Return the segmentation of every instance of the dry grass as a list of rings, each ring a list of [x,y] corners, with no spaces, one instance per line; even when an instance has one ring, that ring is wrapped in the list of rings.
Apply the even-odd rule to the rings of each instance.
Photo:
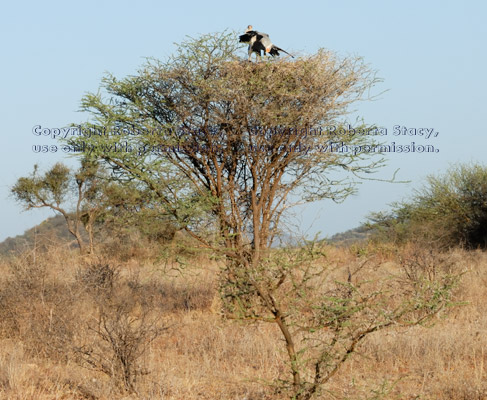
[[[70,253],[55,249],[42,254],[27,254],[15,261],[0,261],[0,399],[280,399],[269,383],[276,378],[289,378],[286,360],[279,334],[272,325],[243,323],[222,318],[218,312],[216,288],[217,264],[208,262],[203,270],[201,262],[187,268],[183,274],[171,273],[153,265],[138,265],[136,261],[113,265],[107,260],[83,260]],[[484,333],[487,329],[487,253],[455,250],[450,256],[457,271],[468,269],[455,293],[455,300],[467,303],[437,317],[434,326],[393,329],[371,335],[329,385],[330,399],[449,399],[472,400],[487,399],[487,338]],[[160,332],[156,338],[140,343],[145,349],[137,360],[138,370],[148,372],[138,375],[132,394],[118,384],[115,376],[80,361],[76,349],[80,344],[93,343],[97,338],[89,328],[108,298],[112,306],[123,299],[129,317],[140,317],[146,309],[150,311],[151,323],[168,329]],[[416,248],[407,248],[398,253],[397,249],[365,249],[352,251],[330,248],[327,257],[344,270],[359,257],[373,257],[390,271],[397,269],[398,254],[413,260]],[[86,278],[89,265],[102,262],[117,268],[112,287],[96,274],[93,280]],[[110,352],[98,342],[100,351]]]

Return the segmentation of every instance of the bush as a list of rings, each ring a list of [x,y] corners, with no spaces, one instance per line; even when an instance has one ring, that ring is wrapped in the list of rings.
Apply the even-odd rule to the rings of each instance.
[[[143,357],[149,344],[159,336],[166,328],[160,320],[160,314],[155,311],[153,305],[136,277],[130,280],[122,279],[117,268],[103,262],[94,262],[78,273],[77,279],[88,295],[91,312],[81,328],[77,343],[73,345],[73,349],[76,361],[82,366],[101,372],[107,375],[121,392],[133,393],[137,391],[138,378],[149,373],[148,369],[143,366]]]
[[[79,270],[77,273],[77,280],[88,289],[97,290],[109,290],[113,289],[114,283],[118,277],[119,273],[117,269],[113,267],[106,263],[95,263],[89,265],[83,270]]]
[[[408,240],[426,240],[437,243],[441,247],[448,247],[461,246],[471,249],[487,247],[487,168],[478,164],[460,165],[449,169],[445,174],[438,176],[428,176],[426,185],[421,189],[415,192],[411,200],[394,204],[392,212],[388,214],[379,213],[369,216],[369,227],[375,229],[376,237],[380,240],[391,240],[395,242],[404,242]]]
[[[101,372],[109,376],[122,392],[126,391],[132,393],[136,392],[137,377],[150,373],[147,369],[142,366],[141,360],[149,344],[158,337],[165,328],[158,325],[157,320],[148,309],[136,310],[137,304],[127,300],[116,299],[110,303],[106,301],[98,308],[96,316],[87,324],[88,331],[91,335],[91,340],[75,348],[77,359],[80,364]]]
[[[432,322],[434,317],[452,305],[452,292],[461,275],[453,271],[453,262],[447,255],[443,256],[436,252],[424,251],[415,258],[399,259],[398,265],[404,270],[399,274],[388,271],[385,264],[372,257],[359,257],[344,268],[339,268],[327,256],[325,248],[311,242],[297,249],[276,249],[258,265],[249,267],[236,264],[224,270],[220,290],[224,312],[228,317],[252,322],[259,321],[275,324],[281,334],[281,342],[287,354],[287,376],[277,378],[274,383],[277,392],[285,393],[295,400],[309,400],[323,397],[329,390],[331,381],[358,349],[363,340],[376,332],[399,326],[407,327]]]

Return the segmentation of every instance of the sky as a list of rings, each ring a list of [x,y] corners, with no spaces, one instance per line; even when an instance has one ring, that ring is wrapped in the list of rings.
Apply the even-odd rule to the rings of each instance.
[[[303,55],[315,53],[321,47],[343,56],[361,56],[382,80],[372,91],[379,96],[375,100],[357,103],[351,111],[351,116],[360,116],[367,122],[386,128],[385,142],[400,144],[433,145],[438,153],[389,153],[387,165],[376,175],[376,179],[389,179],[398,168],[396,179],[407,183],[390,183],[379,181],[363,181],[358,187],[358,193],[341,204],[325,201],[297,209],[294,221],[305,234],[327,236],[353,228],[361,224],[371,212],[386,210],[392,202],[403,200],[424,183],[427,175],[444,173],[454,163],[486,162],[487,137],[482,117],[485,113],[487,85],[487,55],[485,42],[487,38],[487,1],[411,1],[405,2],[370,0],[273,1],[259,2],[253,7],[227,1],[120,1],[104,0],[76,2],[46,0],[41,2],[33,1],[2,2],[0,6],[0,39],[1,47],[0,82],[1,137],[0,150],[0,241],[20,234],[55,213],[40,209],[24,211],[9,194],[17,179],[31,173],[36,163],[43,172],[59,160],[75,167],[76,161],[60,153],[46,154],[33,152],[33,146],[56,144],[50,138],[33,135],[33,126],[57,128],[89,120],[89,115],[79,112],[80,101],[84,94],[97,91],[103,76],[108,72],[120,78],[135,74],[148,58],[166,60],[186,38],[226,30],[243,32],[249,23],[257,30],[268,33],[274,43],[288,51]],[[394,135],[395,125],[411,129],[429,128],[437,134],[427,139],[423,136]],[[242,59],[246,58],[246,46],[242,44]]]

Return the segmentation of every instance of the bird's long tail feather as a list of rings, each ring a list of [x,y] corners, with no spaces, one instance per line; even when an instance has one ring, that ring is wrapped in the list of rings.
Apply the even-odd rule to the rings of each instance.
[[[281,51],[287,54],[291,57],[294,58],[294,56],[281,48],[280,48],[276,46],[273,46],[279,51]]]

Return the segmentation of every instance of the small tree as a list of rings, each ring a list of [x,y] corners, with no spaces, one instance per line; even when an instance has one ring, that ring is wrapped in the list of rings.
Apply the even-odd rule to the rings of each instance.
[[[393,205],[392,211],[388,214],[374,214],[369,217],[370,222],[369,227],[379,232],[383,232],[388,239],[394,238],[398,241],[404,241],[410,239],[417,239],[437,242],[440,247],[463,246],[470,248],[487,248],[487,168],[478,164],[460,165],[450,168],[446,173],[436,176],[428,176],[426,185],[414,193],[411,199]]]
[[[81,167],[75,174],[66,166],[61,163],[57,163],[41,177],[38,173],[38,167],[34,165],[34,170],[30,177],[20,177],[10,191],[17,201],[23,205],[26,210],[47,207],[61,214],[65,219],[69,232],[75,237],[81,253],[94,252],[94,233],[93,228],[96,220],[103,210],[102,192],[105,182],[101,177],[98,165],[84,160]],[[88,233],[88,246],[86,243],[80,230],[83,225]],[[73,204],[75,204],[73,212]]]
[[[326,252],[315,243],[311,242],[297,249],[285,249],[277,250],[258,265],[239,269],[226,281],[222,283],[222,300],[227,313],[235,318],[251,321],[260,321],[277,324],[281,332],[288,358],[289,378],[276,380],[275,384],[280,391],[286,390],[292,399],[308,400],[320,395],[333,377],[357,349],[360,343],[370,334],[393,326],[402,325],[410,326],[424,323],[451,304],[451,291],[459,276],[452,273],[448,259],[436,257],[436,274],[431,274],[430,258],[426,264],[419,257],[414,265],[408,260],[400,261],[403,275],[392,275],[371,259],[359,259],[347,269],[339,268],[326,258]]]

